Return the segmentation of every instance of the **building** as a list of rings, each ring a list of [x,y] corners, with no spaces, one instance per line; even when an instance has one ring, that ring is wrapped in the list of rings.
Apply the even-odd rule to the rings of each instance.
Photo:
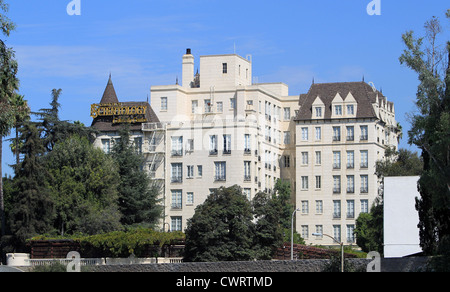
[[[386,147],[398,147],[398,131],[393,102],[388,101],[382,93],[365,82],[313,84],[308,93],[299,97],[299,110],[295,119],[296,125],[296,203],[300,211],[296,218],[297,230],[307,243],[328,245],[333,243],[331,238],[312,236],[312,233],[327,234],[346,244],[355,244],[355,220],[361,212],[368,212],[378,194],[380,184],[375,173],[375,162],[383,158]]]
[[[404,257],[423,252],[420,246],[419,227],[418,229],[419,219],[418,213],[415,208],[416,198],[421,196],[416,187],[420,176],[413,176],[409,177],[384,177],[384,184],[384,258],[399,257]]]
[[[160,138],[151,139],[154,148],[158,149],[164,163],[156,165],[154,177],[164,181],[165,223],[169,224],[171,230],[183,230],[186,226],[186,221],[193,216],[196,206],[203,203],[212,190],[225,186],[240,185],[249,200],[259,191],[272,191],[278,178],[290,179],[294,183],[294,168],[281,169],[280,163],[282,155],[288,155],[293,158],[295,154],[293,113],[298,106],[298,96],[289,96],[287,84],[275,83],[252,84],[252,61],[234,54],[226,55],[200,56],[200,71],[194,74],[195,66],[194,57],[188,49],[182,60],[182,85],[151,86],[152,107],[162,123],[145,125],[143,129],[147,136]]]
[[[151,86],[151,107],[147,104],[141,105],[148,106],[145,117],[121,118],[111,114],[111,110],[97,111],[97,105],[93,105],[93,113],[100,112],[107,116],[95,117],[93,126],[103,129],[96,142],[98,146],[108,152],[108,140],[117,136],[116,123],[132,121],[133,138],[142,144],[142,152],[145,156],[150,177],[161,186],[161,196],[164,206],[164,217],[161,226],[173,230],[184,230],[188,219],[193,216],[196,206],[203,203],[212,190],[225,186],[239,185],[250,200],[259,191],[272,192],[277,180],[282,179],[291,182],[292,200],[301,211],[296,215],[296,227],[307,243],[329,245],[336,244],[329,238],[312,238],[311,233],[316,232],[330,235],[349,244],[354,243],[353,231],[356,219],[360,212],[367,212],[378,193],[379,184],[374,173],[375,161],[382,158],[387,145],[397,147],[398,132],[393,103],[388,101],[382,93],[364,82],[313,84],[307,94],[289,95],[288,85],[281,83],[252,83],[252,57],[244,58],[235,54],[199,56],[199,70],[191,51],[188,49],[182,59],[182,84]],[[100,105],[118,103],[109,81]]]

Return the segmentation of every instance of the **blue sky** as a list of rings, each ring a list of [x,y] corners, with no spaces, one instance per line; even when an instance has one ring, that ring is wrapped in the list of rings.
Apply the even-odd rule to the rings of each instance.
[[[17,29],[5,42],[15,50],[19,64],[20,94],[24,94],[34,112],[49,105],[51,89],[62,88],[60,119],[82,122],[90,126],[90,104],[100,101],[110,72],[120,101],[144,101],[150,93],[150,85],[174,84],[177,76],[181,79],[181,58],[187,48],[191,48],[197,63],[199,55],[236,53],[242,56],[252,55],[254,76],[261,82],[283,82],[289,85],[291,95],[306,93],[313,79],[317,82],[361,81],[363,74],[366,82],[372,81],[395,104],[397,119],[403,126],[405,137],[410,126],[405,115],[413,110],[418,76],[397,61],[404,48],[400,35],[409,30],[414,30],[417,35],[424,35],[423,24],[433,16],[438,16],[446,30],[440,40],[450,40],[450,21],[445,19],[445,12],[450,6],[448,0],[381,0],[381,16],[369,16],[365,10],[371,0],[284,0],[274,1],[258,0],[170,0],[158,1],[126,0],[81,0],[81,16],[69,16],[65,9],[71,0],[6,0],[10,5],[9,17],[17,24]],[[14,161],[6,141],[3,148],[3,173],[13,173],[7,165]],[[414,150],[404,138],[399,146]]]

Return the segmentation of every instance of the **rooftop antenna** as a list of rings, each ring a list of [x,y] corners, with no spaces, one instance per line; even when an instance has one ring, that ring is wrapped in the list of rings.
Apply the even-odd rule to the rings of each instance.
[[[234,54],[236,54],[236,43],[234,41]]]

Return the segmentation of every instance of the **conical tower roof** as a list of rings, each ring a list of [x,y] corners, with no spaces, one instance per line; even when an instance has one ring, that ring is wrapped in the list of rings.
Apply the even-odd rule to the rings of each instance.
[[[113,103],[119,103],[112,81],[111,76],[111,74],[110,73],[109,79],[102,98],[100,103],[102,104]]]

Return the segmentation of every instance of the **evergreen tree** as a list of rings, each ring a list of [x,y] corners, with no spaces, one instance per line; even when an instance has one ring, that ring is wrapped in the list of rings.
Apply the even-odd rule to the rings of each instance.
[[[227,188],[223,187],[212,192],[204,202],[196,208],[194,216],[188,220],[186,231],[186,242],[184,260],[190,262],[242,261],[252,260],[255,256],[253,245],[254,224],[252,221],[252,212],[250,203],[243,194],[239,185]]]
[[[120,181],[118,187],[118,197],[119,207],[122,214],[121,222],[125,225],[136,225],[134,224],[154,226],[161,217],[162,208],[157,197],[159,192],[157,187],[152,184],[148,175],[143,168],[144,164],[144,158],[139,153],[137,146],[130,142],[129,131],[127,127],[120,130],[120,139],[115,144],[111,153],[118,166],[118,172],[120,177]]]
[[[425,50],[423,46],[424,38],[415,38],[412,32],[408,32],[403,35],[403,40],[407,48],[400,58],[400,63],[405,64],[417,73],[420,83],[418,87],[416,104],[419,113],[411,115],[412,126],[409,132],[409,143],[418,146],[422,151],[422,156],[424,164],[424,169],[419,182],[419,190],[421,197],[416,200],[416,208],[419,214],[419,230],[421,246],[425,253],[430,254],[437,253],[443,243],[449,244],[450,228],[450,107],[450,41],[442,51],[437,42],[442,29],[438,19],[434,17],[425,24],[426,34],[425,38],[427,41]],[[450,9],[446,16],[450,18]]]
[[[17,170],[14,182],[14,188],[12,208],[10,211],[10,222],[11,230],[18,240],[23,243],[28,239],[36,235],[46,233],[52,231],[52,221],[54,216],[53,207],[53,203],[50,198],[50,196],[45,184],[47,173],[46,169],[41,163],[40,158],[44,152],[44,148],[41,142],[40,137],[41,132],[34,124],[28,123],[21,129],[21,138],[24,142],[20,152],[24,154],[24,158]]]

